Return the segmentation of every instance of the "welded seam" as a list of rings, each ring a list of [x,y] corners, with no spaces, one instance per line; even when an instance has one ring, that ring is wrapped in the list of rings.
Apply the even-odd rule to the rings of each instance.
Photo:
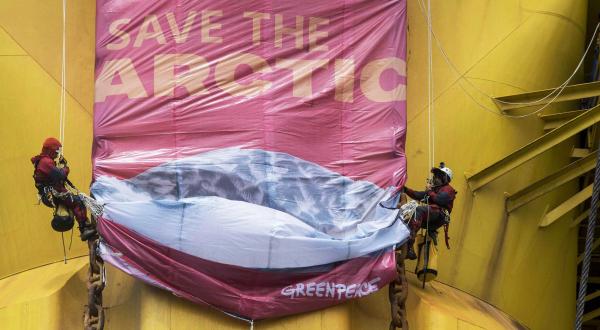
[[[0,28],[25,52],[28,54],[23,56],[27,56],[31,58],[38,66],[41,70],[45,72],[57,85],[60,89],[60,84],[54,76],[33,56],[27,50],[22,44],[18,42],[14,36],[10,34],[6,28],[0,23]],[[73,94],[67,90],[67,94],[87,113],[91,116],[93,116],[92,112],[79,102],[78,98],[75,98]]]
[[[538,14],[551,16],[559,18],[564,20],[572,24],[573,25],[585,36],[586,32],[585,33],[586,30],[575,21],[569,17],[555,12],[540,10],[529,9],[521,6],[521,9],[526,12],[534,13]]]

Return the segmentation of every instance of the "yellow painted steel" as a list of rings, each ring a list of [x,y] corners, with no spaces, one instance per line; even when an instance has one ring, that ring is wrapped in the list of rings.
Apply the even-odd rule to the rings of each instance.
[[[0,277],[51,262],[63,259],[61,236],[50,229],[51,210],[42,205],[37,205],[37,192],[33,185],[31,157],[41,151],[41,145],[45,138],[59,135],[60,75],[60,42],[61,6],[59,1],[11,1],[0,1],[0,157],[0,237],[2,241],[0,257]],[[93,50],[93,5],[71,0],[72,6],[69,12],[70,27],[68,33],[69,92],[66,99],[67,109],[65,140],[65,153],[71,167],[71,181],[85,191],[90,182],[92,122]],[[87,247],[80,242],[76,235],[69,256],[86,254]],[[86,94],[85,102],[81,102],[71,95]],[[69,232],[64,238],[69,244]]]
[[[581,176],[595,167],[596,161],[597,151],[595,151],[576,161],[545,177],[514,193],[510,193],[506,201],[507,211],[511,212],[520,207],[538,198],[564,184]]]
[[[544,90],[499,97],[495,99],[498,106],[503,111],[507,111],[527,107],[527,106],[517,103],[523,103],[546,104],[550,102],[558,102],[581,99],[600,95],[600,82],[588,82],[590,83],[575,84],[565,87],[561,93],[555,98],[556,94],[552,94],[553,96],[547,98],[543,101],[536,102],[554,91],[553,89],[546,89]],[[497,101],[510,102],[514,104],[497,102]]]
[[[552,210],[545,214],[540,223],[540,227],[546,227],[550,225],[582,203],[586,200],[590,198],[592,194],[592,185],[588,185],[588,186],[575,194],[569,198]]]
[[[586,111],[587,110],[575,110],[573,111],[569,111],[553,114],[545,115],[541,115],[540,118],[545,121],[544,128],[545,131],[551,130],[559,127],[563,125],[570,120]]]
[[[596,239],[593,243],[591,248],[592,252],[597,248],[600,246],[600,239]],[[578,256],[577,261],[578,264],[582,262],[583,260],[583,254],[582,254]]]
[[[82,323],[80,319],[82,314],[81,307],[86,297],[79,292],[85,293],[85,271],[81,272],[86,266],[87,258],[81,257],[67,261],[66,265],[61,262],[29,270],[0,280],[0,322],[2,329],[28,330],[47,329],[74,329],[81,328]]]
[[[472,173],[502,158],[543,135],[543,121],[536,115],[523,119],[510,119],[490,112],[500,112],[491,100],[466,83],[464,78],[491,96],[509,95],[558,86],[571,74],[584,51],[587,9],[587,1],[536,0],[478,1],[433,1],[433,28],[445,51],[461,73],[457,75],[446,63],[441,53],[435,49],[433,56],[434,92],[435,162],[444,161],[456,173],[452,184],[458,193],[450,227],[451,251],[440,247],[438,280],[465,291],[493,304],[532,329],[569,329],[573,327],[576,278],[577,232],[569,227],[571,212],[548,228],[539,228],[538,224],[546,209],[552,209],[578,190],[575,182],[566,184],[506,215],[504,192],[517,191],[567,165],[575,140],[567,139],[537,157],[481,188],[473,196],[462,173]],[[409,1],[408,124],[407,154],[409,163],[409,187],[422,188],[428,173],[427,122],[427,33],[425,20],[416,1]],[[575,104],[564,103],[546,109],[545,114],[577,109]],[[480,109],[473,99],[487,106],[488,110]],[[582,82],[580,73],[572,83]]]
[[[472,175],[467,175],[467,180],[472,191],[477,190],[501,176],[554,147],[600,121],[600,105],[595,107],[572,119],[563,125],[549,132],[511,153],[499,160],[494,162],[481,170]]]
[[[461,173],[473,173],[543,135],[544,122],[536,116],[519,120],[502,117],[489,111],[495,109],[494,102],[466,83],[465,79],[492,96],[507,95],[557,86],[569,75],[582,54],[585,38],[587,0],[517,0],[495,1],[467,0],[432,0],[433,27],[446,52],[460,72],[453,73],[435,47],[433,56],[434,92],[435,162],[445,161],[456,173],[453,185],[459,191],[450,229],[452,250],[440,248],[438,280],[449,285],[433,282],[423,290],[412,284],[408,302],[409,320],[413,329],[503,329],[515,327],[502,313],[474,297],[484,300],[504,311],[531,329],[569,329],[573,325],[577,258],[576,231],[570,228],[571,221],[558,221],[546,228],[537,228],[545,209],[553,209],[577,190],[576,184],[566,184],[506,215],[504,192],[517,191],[567,165],[575,140],[569,139],[471,194]],[[71,268],[73,264],[52,266],[74,274],[52,295],[32,282],[43,282],[58,270],[49,268],[41,273],[26,270],[63,259],[59,236],[49,228],[50,210],[36,205],[29,158],[38,151],[45,136],[58,135],[61,1],[0,0],[0,134],[1,147],[0,158],[0,240],[0,278],[19,272],[12,283],[0,285],[0,300],[7,303],[0,311],[2,329],[58,329],[78,329],[86,297],[81,271]],[[105,294],[108,311],[107,329],[245,329],[248,325],[209,309],[194,305],[163,291],[142,284],[112,270]],[[73,170],[72,177],[76,185],[85,189],[90,180],[91,117],[93,97],[94,1],[69,1],[68,64],[68,105],[65,151]],[[408,119],[407,153],[409,164],[409,186],[416,189],[424,186],[429,166],[427,155],[427,44],[426,23],[416,0],[409,0]],[[389,321],[387,293],[383,290],[377,294],[326,310],[258,323],[261,329],[386,329]],[[13,293],[28,288],[38,292],[18,301],[5,294],[8,287]],[[575,105],[567,103],[551,107],[544,114],[575,109]],[[86,247],[76,240],[69,256],[84,255]],[[37,274],[36,280],[16,281],[27,274]],[[472,99],[488,106],[488,110],[480,109]],[[406,268],[414,269],[412,261]]]
[[[587,209],[579,214],[575,219],[573,219],[570,225],[571,228],[575,227],[589,216],[590,212],[590,209]]]

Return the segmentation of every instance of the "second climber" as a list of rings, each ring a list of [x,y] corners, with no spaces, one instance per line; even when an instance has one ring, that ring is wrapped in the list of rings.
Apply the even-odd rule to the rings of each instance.
[[[416,254],[413,247],[416,234],[419,229],[426,229],[432,238],[436,240],[437,229],[443,226],[445,227],[445,233],[446,245],[448,245],[448,237],[447,232],[454,200],[457,193],[453,187],[449,184],[452,179],[452,171],[442,162],[439,167],[435,167],[431,169],[433,176],[432,182],[428,183],[425,191],[416,191],[407,187],[404,188],[405,193],[413,199],[424,202],[424,204],[417,207],[415,215],[408,223],[411,234],[408,244],[408,249],[407,258],[413,260],[417,258]]]

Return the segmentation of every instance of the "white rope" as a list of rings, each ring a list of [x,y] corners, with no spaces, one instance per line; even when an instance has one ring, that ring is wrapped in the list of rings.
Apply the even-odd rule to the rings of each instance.
[[[434,115],[433,92],[433,72],[432,50],[433,50],[432,43],[432,32],[431,5],[431,0],[428,0],[427,14],[428,30],[428,153],[430,169],[434,167],[435,157],[435,137],[434,130],[435,130],[433,117]]]
[[[66,14],[67,16],[66,7],[66,0],[62,0],[62,37],[61,72],[61,86],[60,105],[59,128],[59,139],[63,145],[63,151],[64,149],[65,128],[66,114]]]
[[[81,199],[82,199],[85,206],[90,212],[94,217],[99,217],[102,215],[103,211],[104,205],[100,203],[91,197],[86,195],[86,194],[79,192],[78,194]]]
[[[67,264],[67,258],[65,245],[64,238],[64,234],[65,233],[61,232],[61,238],[63,250],[64,264]]]
[[[600,23],[597,25],[588,45],[577,66],[572,73],[562,84],[555,88],[548,94],[541,98],[530,102],[512,102],[497,100],[498,102],[506,104],[523,105],[537,105],[551,96],[556,93],[556,95],[546,104],[533,112],[521,115],[512,115],[500,113],[495,109],[491,109],[478,101],[468,92],[460,82],[464,81],[483,95],[491,99],[494,97],[486,93],[475,85],[462,74],[449,58],[432,28],[430,22],[428,22],[428,26],[438,48],[442,54],[444,59],[448,65],[457,75],[459,80],[458,85],[479,107],[494,114],[511,118],[524,118],[541,112],[554,102],[563,91],[581,67],[594,41],[600,25]],[[426,20],[430,21],[430,16],[425,10],[422,0],[418,0],[419,7],[423,16],[425,16]]]

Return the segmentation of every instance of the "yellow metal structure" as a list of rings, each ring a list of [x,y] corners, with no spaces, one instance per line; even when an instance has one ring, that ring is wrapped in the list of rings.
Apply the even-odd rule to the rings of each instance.
[[[534,102],[541,99],[553,92],[553,89],[548,89],[526,93],[520,93],[515,95],[499,97],[495,99],[498,106],[502,111],[508,111],[526,107],[524,105],[518,103],[529,103],[533,102],[537,105],[542,105],[551,102],[560,102],[581,99],[600,95],[600,82],[589,82],[591,83],[586,83],[570,85],[564,88],[562,92],[554,99],[555,92],[552,96],[547,98],[544,101]],[[499,102],[497,101],[511,102],[513,104]]]
[[[556,221],[570,211],[591,197],[592,193],[592,185],[588,185],[587,187],[580,191],[575,194],[555,208],[546,214],[545,214],[540,223],[540,227],[544,227],[548,226]]]
[[[544,115],[540,115],[540,118],[545,121],[544,129],[545,131],[554,129],[563,125],[567,122],[585,112],[587,110],[576,110],[572,111],[568,111],[552,114]]]
[[[548,150],[554,147],[600,121],[600,105],[589,110],[570,120],[561,126],[549,132],[512,153],[507,156],[472,175],[467,175],[467,180],[472,190],[474,191],[539,155]]]
[[[533,183],[517,192],[509,194],[507,201],[507,211],[511,212],[544,195],[586,173],[593,169],[596,163],[596,150],[586,156],[564,167],[552,174],[544,178]]]
[[[535,146],[538,156],[509,172],[503,170],[478,181],[476,194],[472,194],[462,173],[475,173],[543,135],[545,122],[536,116],[516,120],[499,115],[492,100],[470,85],[492,96],[510,95],[557,86],[567,78],[579,60],[586,41],[587,0],[516,0],[494,1],[470,0],[432,0],[433,30],[458,72],[450,68],[434,44],[433,60],[434,92],[435,162],[444,161],[456,172],[452,185],[459,191],[450,226],[451,250],[440,248],[438,279],[420,290],[415,278],[407,304],[411,329],[502,329],[519,328],[512,318],[531,329],[569,329],[573,325],[577,258],[576,233],[569,221],[556,220],[552,226],[538,228],[539,220],[577,190],[577,185],[569,181],[507,214],[504,193],[522,190],[570,163],[575,128],[550,131],[559,136],[543,147]],[[3,147],[0,156],[0,240],[0,324],[2,329],[79,329],[85,301],[83,258],[47,265],[62,260],[61,237],[50,229],[50,210],[36,204],[29,158],[39,151],[42,140],[59,132],[61,0],[4,0],[0,2],[0,138]],[[90,181],[90,160],[92,128],[95,2],[91,1],[68,1],[66,155],[73,170],[72,181],[84,191]],[[197,306],[113,270],[108,275],[108,286],[104,292],[107,309],[107,329],[245,329],[248,325],[205,307]],[[424,186],[430,165],[427,156],[427,25],[417,0],[409,0],[408,117],[407,153],[410,177],[407,186],[418,189]],[[353,302],[321,311],[257,323],[258,329],[386,329],[390,319],[386,291]],[[75,237],[69,258],[87,254],[86,247]],[[567,103],[544,110],[544,115],[576,109]],[[597,116],[596,110],[579,116]],[[563,218],[575,218],[577,214],[567,213]],[[475,102],[488,106],[481,109]],[[406,266],[414,270],[414,262]]]

